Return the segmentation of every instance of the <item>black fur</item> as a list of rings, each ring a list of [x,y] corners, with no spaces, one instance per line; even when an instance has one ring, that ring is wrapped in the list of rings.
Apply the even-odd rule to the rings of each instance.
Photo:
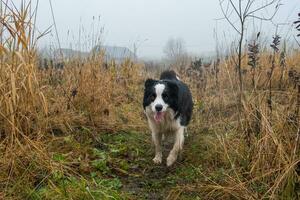
[[[145,83],[144,95],[143,104],[143,106],[144,110],[146,106],[150,105],[152,101],[151,98],[152,95],[155,95],[155,89],[154,87],[159,81],[151,79],[147,79]]]
[[[166,71],[162,72],[161,77],[160,75],[160,80],[178,80],[176,76],[176,73],[172,70],[168,71]]]
[[[173,71],[164,71],[161,75],[159,80],[148,79],[145,83],[144,97],[143,104],[144,109],[152,103],[152,98],[151,100],[152,95],[156,96],[155,91],[155,85],[159,83],[164,84],[166,87],[164,93],[166,98],[163,97],[163,99],[174,111],[176,113],[175,118],[176,119],[180,116],[180,124],[183,126],[187,126],[191,119],[193,107],[192,95],[187,85],[176,78],[176,73]]]

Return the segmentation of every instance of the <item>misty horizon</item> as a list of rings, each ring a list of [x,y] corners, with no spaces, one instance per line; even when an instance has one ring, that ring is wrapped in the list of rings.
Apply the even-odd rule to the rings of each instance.
[[[216,47],[216,35],[220,44],[235,39],[236,35],[233,29],[225,20],[215,20],[222,18],[222,14],[218,0],[201,2],[195,0],[187,2],[172,1],[170,0],[162,2],[157,0],[149,2],[144,0],[142,1],[130,0],[125,2],[116,0],[110,1],[90,1],[82,7],[82,1],[63,0],[65,1],[52,1],[54,15],[60,42],[61,48],[67,48],[80,51],[88,51],[96,45],[103,44],[101,45],[126,47],[131,50],[136,49],[138,57],[147,58],[160,58],[164,56],[163,49],[169,38],[181,38],[184,42],[187,52],[193,55],[209,54],[214,52]],[[287,23],[278,27],[278,33],[289,42],[293,43],[291,23],[295,20],[300,7],[298,0],[283,0],[279,10],[272,22],[264,22],[255,27],[249,28],[246,39],[256,32],[261,31],[263,36],[265,32],[267,36],[276,32],[276,27],[272,24]],[[50,5],[49,1],[40,1],[38,5],[38,10],[37,29],[42,32],[51,26],[51,32],[40,40],[39,47],[42,48],[51,46],[57,48],[59,47],[54,28]],[[66,8],[69,8],[66,13]]]

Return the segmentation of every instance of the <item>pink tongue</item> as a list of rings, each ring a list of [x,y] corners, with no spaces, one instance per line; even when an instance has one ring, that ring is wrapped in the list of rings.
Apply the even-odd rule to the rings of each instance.
[[[157,112],[156,114],[155,112],[154,118],[157,123],[161,122],[163,120],[164,114],[163,112]]]

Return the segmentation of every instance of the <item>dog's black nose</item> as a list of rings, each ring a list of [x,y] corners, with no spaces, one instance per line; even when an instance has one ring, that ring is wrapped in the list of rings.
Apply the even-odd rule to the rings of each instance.
[[[159,104],[155,106],[156,111],[159,112],[162,110],[163,106],[160,104]]]

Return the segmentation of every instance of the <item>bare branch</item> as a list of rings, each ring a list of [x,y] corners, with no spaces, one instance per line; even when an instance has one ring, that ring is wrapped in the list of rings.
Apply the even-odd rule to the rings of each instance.
[[[244,19],[242,16],[242,2],[241,1],[243,0],[239,0],[239,17],[241,22],[243,23]]]
[[[240,14],[237,9],[233,2],[231,1],[233,0],[229,0],[229,1],[231,5],[234,9],[237,15],[240,16]],[[241,0],[238,1],[241,2]]]
[[[300,48],[300,43],[294,35],[293,37]]]
[[[246,17],[250,17],[265,21],[270,21],[274,18],[277,13],[279,9],[279,6],[277,6],[275,11],[274,11],[273,15],[268,18],[262,17],[260,17],[256,15],[255,16],[253,12],[253,14],[247,14]]]
[[[227,16],[229,18],[230,18],[234,11],[234,10],[233,8]],[[228,13],[229,8],[229,4],[228,3],[226,13]]]
[[[280,4],[280,0],[271,0],[271,1],[267,3],[262,6],[255,9],[247,13],[246,15],[252,15],[257,12],[264,9],[269,6],[270,6],[275,3],[277,2],[276,9],[277,10],[280,5],[279,2]]]
[[[226,14],[222,5],[224,1],[225,0],[219,0],[219,5],[220,3],[221,10],[224,16],[224,17],[228,22],[234,29],[234,30],[240,34],[242,33],[237,29],[237,28],[231,21],[229,18],[227,12]]]
[[[248,0],[247,4],[244,11],[244,19],[246,17],[245,14],[248,13],[248,12],[252,5],[255,1],[255,0],[250,1],[252,0]]]
[[[270,1],[261,6],[256,8],[251,11],[252,7],[256,0],[236,0],[234,4],[232,0],[227,0],[228,4],[226,5],[230,5],[237,15],[237,19],[239,19],[238,25],[235,25],[235,19],[233,19],[228,16],[228,10],[229,10],[228,6],[225,13],[224,9],[223,4],[225,0],[219,0],[220,7],[225,18],[228,22],[239,34],[238,44],[235,49],[237,57],[236,63],[233,56],[233,60],[236,66],[237,70],[239,89],[239,93],[237,97],[238,119],[240,126],[241,124],[241,113],[243,108],[242,103],[244,87],[243,86],[243,73],[242,68],[243,62],[242,62],[245,57],[243,54],[243,43],[246,29],[245,24],[246,20],[251,17],[262,20],[268,20],[272,21],[272,17],[273,18],[277,12],[280,5],[279,2],[282,0],[263,0],[263,2]],[[276,3],[277,3],[275,10],[272,16],[268,18],[257,16],[257,12],[267,8]],[[245,7],[242,6],[245,5]]]

